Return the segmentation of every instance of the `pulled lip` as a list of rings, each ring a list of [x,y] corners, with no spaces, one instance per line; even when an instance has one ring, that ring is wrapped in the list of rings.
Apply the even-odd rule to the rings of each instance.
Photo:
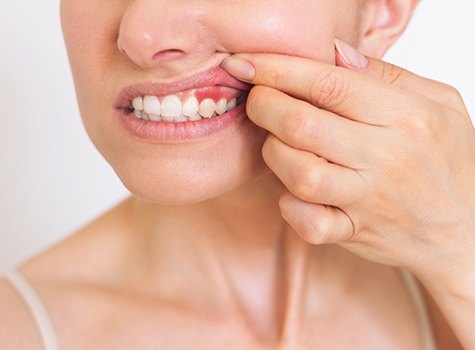
[[[250,90],[252,85],[248,84],[236,79],[219,66],[207,70],[190,76],[178,81],[168,82],[164,82],[142,83],[131,85],[125,88],[120,92],[115,105],[118,110],[125,110],[129,108],[134,98],[140,96],[145,96],[149,95],[154,96],[170,95],[189,90],[212,86],[223,86],[233,88],[244,92]]]

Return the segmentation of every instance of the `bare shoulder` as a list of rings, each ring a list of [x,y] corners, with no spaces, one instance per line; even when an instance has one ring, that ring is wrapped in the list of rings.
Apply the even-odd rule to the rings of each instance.
[[[22,298],[6,278],[2,277],[0,280],[0,349],[10,349],[12,350],[29,349],[33,350],[42,348],[41,344],[41,340],[32,317]]]
[[[128,210],[126,201],[113,208],[85,226],[49,248],[32,257],[17,268],[40,294],[42,299],[55,316],[59,314],[58,298],[60,286],[69,285],[84,280],[101,280],[113,267],[111,261],[115,261],[113,254],[118,255],[115,249],[118,233],[124,225],[120,220]],[[0,275],[0,349],[17,350],[38,350],[42,349],[41,337],[31,313],[22,297],[8,279]]]
[[[125,200],[94,219],[37,255],[24,262],[20,267],[22,273],[32,282],[36,282],[38,286],[46,284],[76,284],[82,281],[100,281],[110,275],[120,262],[123,245],[120,244],[127,234],[127,220],[131,205],[130,201]]]
[[[424,286],[420,282],[419,284],[421,287],[424,297],[426,301],[432,324],[437,344],[439,350],[464,350],[454,333],[450,325],[447,321],[445,317],[438,306]]]

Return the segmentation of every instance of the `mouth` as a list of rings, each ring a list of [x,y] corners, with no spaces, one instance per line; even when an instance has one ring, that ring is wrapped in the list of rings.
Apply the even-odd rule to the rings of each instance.
[[[194,75],[180,81],[164,83],[151,83],[131,86],[123,90],[118,99],[116,107],[123,115],[146,121],[155,122],[179,123],[200,121],[206,119],[218,118],[232,111],[245,102],[250,89],[252,85],[241,82],[230,75],[220,67],[215,67],[210,70]]]
[[[212,86],[198,89],[194,89],[163,96],[148,95],[135,97],[130,103],[124,112],[131,115],[133,114],[136,118],[156,122],[177,122],[198,121],[204,119],[210,119],[231,111],[245,101],[248,93],[221,86]]]

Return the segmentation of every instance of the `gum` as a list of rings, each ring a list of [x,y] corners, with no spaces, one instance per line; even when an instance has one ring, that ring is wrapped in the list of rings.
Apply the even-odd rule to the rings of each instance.
[[[222,86],[211,86],[195,89],[193,89],[173,94],[179,97],[183,104],[188,98],[192,96],[196,97],[199,103],[208,98],[211,98],[214,102],[218,102],[220,99],[225,98],[228,102],[234,98],[237,98],[246,92],[239,90],[233,88]],[[166,96],[166,95],[161,96],[157,96],[161,103]]]

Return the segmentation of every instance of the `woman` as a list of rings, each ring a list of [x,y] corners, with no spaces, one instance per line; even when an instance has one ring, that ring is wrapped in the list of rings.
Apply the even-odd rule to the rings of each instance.
[[[475,133],[462,100],[454,88],[418,76],[379,60],[405,29],[418,0],[174,1],[144,0],[127,1],[63,0],[61,5],[62,23],[82,117],[90,138],[133,195],[52,249],[27,261],[0,282],[0,346],[7,349],[429,349],[475,349],[475,339],[471,326],[475,320],[475,190]]]

